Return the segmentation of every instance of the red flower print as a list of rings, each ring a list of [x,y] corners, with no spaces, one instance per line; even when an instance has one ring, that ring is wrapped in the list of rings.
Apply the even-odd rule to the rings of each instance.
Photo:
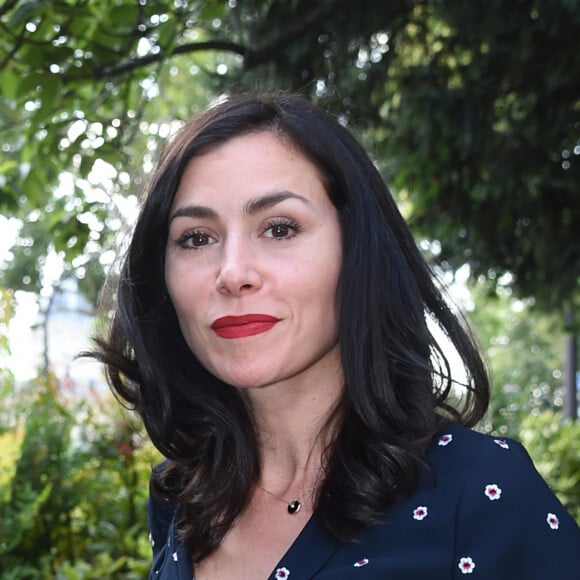
[[[499,500],[501,496],[502,492],[501,488],[495,484],[489,484],[485,486],[485,494],[489,499],[490,501]]]
[[[460,559],[459,564],[458,563],[459,568],[463,574],[471,574],[473,571],[475,567],[475,563],[473,561],[471,557],[464,557]]]
[[[425,506],[418,506],[413,512],[413,518],[420,521],[427,517],[428,513],[428,508]]]
[[[445,446],[449,444],[452,440],[453,439],[452,434],[444,434],[439,438],[438,443],[439,446]]]
[[[559,527],[559,519],[556,515],[552,513],[548,513],[547,516],[546,520],[549,526],[552,530],[557,530]]]
[[[501,439],[494,439],[494,442],[503,449],[509,449],[509,445],[505,440]]]
[[[365,566],[366,565],[369,563],[369,559],[367,558],[362,558],[354,563],[353,566],[354,567],[356,568]]]
[[[283,567],[276,569],[275,578],[278,580],[283,580],[288,578],[290,574],[290,572],[287,568]]]

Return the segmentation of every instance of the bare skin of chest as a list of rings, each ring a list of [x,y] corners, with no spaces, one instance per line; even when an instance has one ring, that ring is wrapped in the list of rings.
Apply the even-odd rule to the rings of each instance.
[[[254,580],[267,579],[276,565],[298,536],[310,518],[311,510],[305,507],[295,514],[288,514],[285,504],[275,498],[262,495],[258,498],[254,497],[251,503],[229,531],[218,549],[201,562],[194,566],[194,580],[230,580],[234,577],[238,580]]]

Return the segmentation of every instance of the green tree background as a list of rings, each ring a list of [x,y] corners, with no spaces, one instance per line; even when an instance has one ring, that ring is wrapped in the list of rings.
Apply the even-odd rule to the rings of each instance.
[[[563,343],[575,355],[580,271],[580,245],[578,241],[580,164],[580,0],[497,0],[481,3],[452,0],[317,0],[7,0],[0,7],[0,237],[13,225],[18,232],[7,260],[0,267],[0,356],[9,356],[7,330],[17,290],[38,295],[41,318],[48,319],[53,297],[66,279],[74,279],[93,307],[117,248],[130,228],[138,196],[162,144],[183,119],[222,95],[248,88],[298,90],[336,112],[363,140],[392,189],[424,252],[448,282],[466,284],[470,292],[464,304],[488,357],[495,384],[494,402],[481,429],[523,438],[549,483],[579,518],[580,463],[578,422],[561,425],[561,409],[566,399]],[[10,371],[0,368],[2,407],[0,422],[0,574],[2,578],[43,578],[142,577],[149,557],[143,517],[149,467],[157,457],[128,414],[120,416],[111,400],[93,406],[65,399],[45,359],[34,382],[16,389]],[[58,263],[57,274],[47,275],[47,262]]]

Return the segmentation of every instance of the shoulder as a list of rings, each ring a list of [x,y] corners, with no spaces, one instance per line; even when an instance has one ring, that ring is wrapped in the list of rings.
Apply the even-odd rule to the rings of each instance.
[[[434,440],[427,454],[428,462],[432,467],[437,480],[453,480],[463,496],[484,486],[484,498],[495,494],[488,489],[485,494],[486,486],[493,485],[495,480],[511,487],[505,489],[508,495],[515,485],[519,490],[518,497],[525,497],[528,493],[534,496],[538,494],[553,497],[552,492],[537,471],[526,449],[514,439],[497,437],[480,433],[458,425],[448,425]],[[492,501],[497,501],[503,497],[498,489]]]
[[[538,473],[524,447],[516,441],[484,435],[462,427],[453,425],[441,432],[434,442],[428,454],[428,460],[432,467],[440,501],[448,500],[454,512],[455,530],[456,573],[462,575],[478,567],[483,577],[506,578],[523,577],[533,579],[553,577],[572,578],[580,567],[580,532],[576,524]]]
[[[172,580],[178,578],[192,578],[193,574],[189,557],[186,548],[179,540],[176,531],[176,523],[179,517],[179,507],[175,497],[175,492],[171,493],[171,487],[167,485],[167,480],[175,476],[175,472],[171,472],[172,463],[165,461],[153,468],[150,480],[150,493],[147,511],[151,542],[153,553],[153,562],[148,576],[157,580]]]
[[[456,459],[461,458],[465,463],[465,467],[476,465],[484,458],[495,454],[499,457],[505,455],[507,451],[515,450],[518,455],[527,454],[521,445],[512,439],[496,437],[484,434],[460,425],[450,423],[444,428],[439,433],[434,439],[427,455],[445,463],[446,459]]]

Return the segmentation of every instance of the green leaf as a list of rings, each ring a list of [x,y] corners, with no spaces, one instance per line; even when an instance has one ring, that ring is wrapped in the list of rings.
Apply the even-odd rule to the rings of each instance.
[[[22,77],[19,82],[17,92],[17,97],[23,97],[29,100],[37,98],[37,89],[41,87],[44,79],[46,75],[42,73],[33,72]]]
[[[112,24],[113,28],[124,27],[133,27],[138,24],[139,16],[139,7],[135,4],[130,4],[128,5],[122,5],[114,7],[109,14],[109,22]]]
[[[55,75],[46,75],[43,80],[41,97],[42,101],[41,110],[45,113],[52,110],[55,104],[58,100],[60,96],[62,88],[62,83],[59,77]]]
[[[33,207],[35,205],[40,205],[44,196],[44,185],[46,176],[40,167],[41,166],[33,166],[29,174],[21,183],[22,192]]]
[[[90,172],[95,161],[93,156],[84,154],[81,158],[80,168],[79,171],[82,176],[87,176]],[[98,156],[101,157],[101,155]]]
[[[64,224],[65,224],[68,218],[68,212],[63,209],[59,209],[52,212],[51,213],[47,220],[47,224],[50,229],[55,229],[59,228]]]
[[[40,44],[26,44],[19,50],[19,61],[23,64],[27,65],[34,69],[41,67],[46,61],[46,45]]]
[[[1,163],[0,164],[0,175],[5,175],[13,171],[18,168],[19,164],[18,161],[14,160],[9,160]]]
[[[89,41],[98,25],[99,20],[92,13],[82,12],[77,8],[74,13],[72,20],[68,25],[68,31],[69,35],[77,40],[80,39],[85,39]]]
[[[227,2],[217,2],[209,0],[204,3],[199,16],[200,20],[207,20],[220,19],[224,17],[226,13],[227,9]]]
[[[157,28],[158,38],[158,45],[164,49],[168,48],[174,44],[175,32],[175,22],[171,19],[166,22],[160,24]]]
[[[4,211],[5,209],[9,212],[14,211],[18,208],[18,193],[15,189],[5,186],[0,189],[0,210]]]
[[[0,92],[9,100],[15,100],[19,95],[19,88],[20,78],[14,71],[9,68],[7,68],[0,73]]]

